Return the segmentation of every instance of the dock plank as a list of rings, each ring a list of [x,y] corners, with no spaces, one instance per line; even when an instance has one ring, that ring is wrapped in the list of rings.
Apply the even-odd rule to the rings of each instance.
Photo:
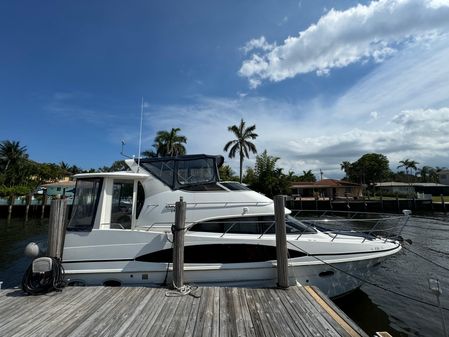
[[[62,292],[39,296],[26,296],[19,290],[0,290],[0,337],[82,337],[86,336],[107,337],[161,336],[174,337],[226,336],[233,337],[268,337],[275,336],[298,337],[302,336],[367,337],[365,333],[324,295],[318,289],[297,286],[287,289],[220,288],[214,287],[197,289],[198,298],[188,295],[175,294],[163,288],[129,287],[118,288],[96,287],[66,287]]]

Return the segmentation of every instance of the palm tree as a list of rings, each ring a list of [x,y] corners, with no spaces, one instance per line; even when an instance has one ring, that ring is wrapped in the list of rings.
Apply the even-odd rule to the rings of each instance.
[[[184,155],[186,152],[185,146],[182,144],[186,144],[187,138],[184,136],[177,134],[181,129],[179,128],[172,128],[170,132],[166,131],[158,131],[156,136],[154,140],[155,144],[153,146],[155,147],[157,155],[162,157],[165,156],[173,156]]]
[[[157,153],[153,150],[148,149],[148,150],[143,151],[141,154],[143,157],[148,158],[152,158],[157,157]]]
[[[409,159],[407,159],[399,161],[400,166],[399,164],[397,167],[398,169],[402,167],[404,167],[406,171],[407,176],[408,175],[408,171],[409,163],[410,162]]]
[[[397,168],[399,168],[404,167],[406,171],[407,176],[408,175],[409,169],[415,170],[415,173],[417,169],[417,165],[420,163],[413,160],[405,159],[398,162],[402,165],[397,166]]]
[[[75,165],[73,165],[69,168],[69,172],[73,175],[78,174],[83,172],[83,170]]]
[[[409,163],[409,169],[414,170],[415,172],[415,176],[416,174],[416,173],[418,169],[417,165],[419,165],[419,162],[417,162],[413,160],[412,159]]]
[[[62,160],[59,164],[59,166],[61,169],[64,175],[66,176],[71,174],[70,169],[71,168],[70,165],[63,161]]]
[[[254,132],[256,128],[256,124],[246,128],[245,123],[242,117],[239,127],[238,125],[233,125],[228,127],[228,131],[232,132],[235,135],[236,139],[229,141],[225,146],[223,150],[227,152],[229,148],[229,158],[234,158],[238,152],[239,153],[240,161],[240,173],[239,178],[240,184],[242,181],[242,175],[243,163],[244,157],[249,158],[249,152],[257,153],[256,146],[248,139],[254,140],[258,135]]]
[[[303,175],[299,178],[301,178],[301,181],[308,182],[314,182],[316,181],[316,177],[315,176],[312,172],[312,170],[304,171],[303,169]]]
[[[1,142],[0,147],[0,162],[3,168],[3,171],[7,171],[9,167],[18,163],[22,160],[28,158],[27,150],[26,146],[20,146],[20,141],[12,141],[6,140]]]
[[[348,161],[343,161],[340,165],[341,171],[342,169],[345,173],[345,178],[349,178],[349,172],[351,167],[351,163]]]

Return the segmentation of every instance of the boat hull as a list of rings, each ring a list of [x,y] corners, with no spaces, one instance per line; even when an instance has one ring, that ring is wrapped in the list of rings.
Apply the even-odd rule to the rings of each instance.
[[[289,260],[289,284],[315,285],[329,297],[337,297],[352,291],[361,286],[379,264],[391,255],[399,251],[401,247],[397,244],[396,248],[371,254],[356,254],[352,256],[322,256],[318,257],[308,256]],[[157,286],[170,285],[172,281],[172,265],[165,263],[140,262],[134,261],[97,261],[70,263],[63,263],[66,270],[66,281],[70,284],[97,285]],[[215,264],[199,264],[187,263],[184,267],[184,279],[186,284],[223,286],[258,287],[271,287],[276,286],[277,277],[276,268],[276,261],[253,263]]]

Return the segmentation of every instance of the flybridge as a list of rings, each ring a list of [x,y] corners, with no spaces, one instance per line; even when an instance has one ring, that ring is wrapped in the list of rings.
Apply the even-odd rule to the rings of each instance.
[[[218,169],[223,163],[225,159],[221,156],[213,156],[201,154],[189,155],[173,157],[151,158],[140,160],[140,165],[146,170],[165,184],[174,190],[183,189],[191,186],[215,184],[219,181],[219,176]]]

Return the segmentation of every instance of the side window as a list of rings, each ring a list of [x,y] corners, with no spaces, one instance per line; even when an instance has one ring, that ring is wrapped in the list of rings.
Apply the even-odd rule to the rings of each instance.
[[[92,179],[81,179],[77,180],[74,199],[71,219],[68,226],[68,230],[91,230],[93,226],[100,196],[102,184],[102,178],[94,178]]]
[[[138,182],[137,187],[137,196],[136,215],[136,219],[138,219],[144,204],[145,199],[145,195],[143,186],[142,186],[141,182]]]
[[[274,216],[260,216],[258,217],[242,217],[227,219],[218,219],[195,224],[189,231],[207,232],[237,234],[255,234],[259,235],[264,234],[275,234],[275,221]],[[286,230],[287,234],[294,234],[315,233],[316,231],[310,226],[297,220],[290,216],[286,216]]]
[[[114,180],[113,187],[112,203],[111,212],[111,228],[120,229],[130,229],[131,227],[132,204],[133,198],[133,182],[124,180]]]

